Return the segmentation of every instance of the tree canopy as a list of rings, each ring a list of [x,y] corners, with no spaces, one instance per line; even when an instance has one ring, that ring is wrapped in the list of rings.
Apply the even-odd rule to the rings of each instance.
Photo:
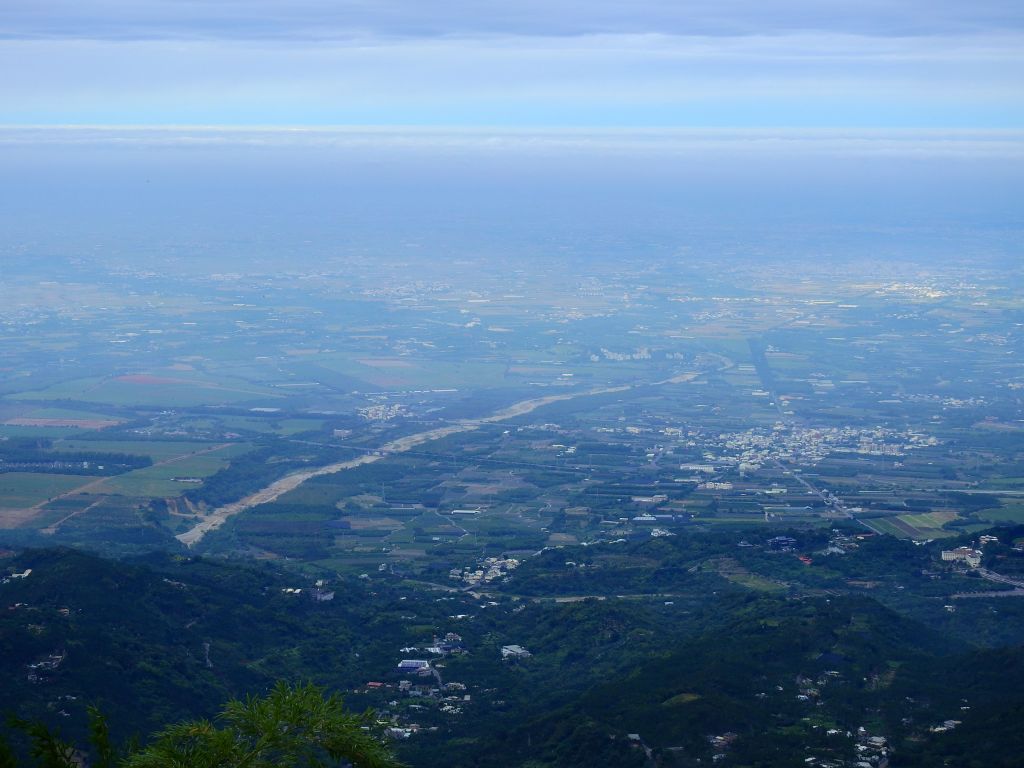
[[[399,768],[399,764],[384,744],[372,734],[372,712],[358,714],[347,711],[340,696],[331,694],[312,684],[290,685],[280,681],[267,695],[229,701],[214,721],[204,720],[180,722],[159,731],[144,749],[126,748],[120,757],[111,745],[105,722],[94,709],[90,711],[90,734],[97,765],[103,768],[247,768],[324,768],[351,764],[357,768]],[[28,735],[30,742],[29,754],[38,768],[75,768],[75,750],[41,724],[15,720],[14,725]],[[13,752],[4,744],[0,744],[0,767],[15,768],[19,765]]]

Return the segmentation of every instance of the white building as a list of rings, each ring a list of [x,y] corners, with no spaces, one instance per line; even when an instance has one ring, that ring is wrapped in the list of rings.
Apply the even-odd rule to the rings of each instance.
[[[532,654],[524,648],[518,645],[508,645],[501,648],[502,660],[529,658]]]
[[[953,550],[943,550],[941,553],[941,559],[948,562],[961,561],[966,562],[970,567],[975,568],[980,565],[982,553],[978,550],[973,549],[969,547],[959,547]]]

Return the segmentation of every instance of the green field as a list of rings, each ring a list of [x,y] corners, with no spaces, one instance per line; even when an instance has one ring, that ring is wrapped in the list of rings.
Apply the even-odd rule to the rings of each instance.
[[[909,515],[900,515],[897,519],[899,523],[910,529],[912,538],[918,539],[939,538],[956,535],[954,531],[949,531],[942,528],[945,523],[955,520],[958,516],[952,512],[932,512],[928,513]]]
[[[1024,477],[1007,476],[1003,477],[992,477],[986,482],[984,490],[991,488],[995,493],[999,490],[1024,490]]]
[[[930,513],[901,515],[884,518],[872,518],[864,520],[872,528],[880,532],[906,539],[921,540],[942,538],[958,535],[955,531],[942,529],[942,525],[957,518],[956,514],[951,512],[932,512]]]
[[[84,430],[78,427],[52,427],[9,425],[0,425],[0,439],[25,437],[34,438],[61,438],[67,436],[76,436],[90,430]]]
[[[284,397],[281,393],[254,385],[243,389],[232,383],[230,386],[199,379],[178,381],[153,377],[152,381],[139,381],[125,377],[107,379],[87,378],[65,382],[37,391],[24,392],[7,396],[12,400],[41,402],[66,399],[120,406],[150,406],[183,407],[224,404]]]
[[[1009,501],[1004,503],[1003,507],[996,509],[987,509],[978,513],[977,517],[981,519],[997,523],[1024,523],[1024,502],[1020,501]]]
[[[323,427],[324,421],[315,419],[289,418],[279,419],[238,416],[225,416],[217,418],[220,424],[224,429],[249,431],[265,433],[271,433],[287,437],[304,432],[317,430]]]
[[[505,360],[463,362],[400,357],[368,356],[354,360],[349,354],[319,355],[315,361],[318,366],[352,377],[378,389],[409,389],[454,388],[464,387],[467,382],[473,382],[474,387],[501,386],[504,382]]]
[[[11,473],[0,473],[0,508],[15,509],[30,507],[90,482],[95,478],[82,476],[36,473],[13,472]]]
[[[868,527],[879,532],[894,536],[900,538],[910,538],[910,534],[904,529],[893,524],[891,518],[872,518],[863,520]]]
[[[227,465],[231,457],[239,455],[249,449],[249,445],[239,444],[232,444],[218,450],[200,455],[183,457],[182,459],[137,470],[105,480],[97,490],[98,493],[105,493],[136,497],[167,497],[178,496],[191,488],[196,488],[197,484],[179,482],[171,479],[177,477],[188,477],[205,478],[215,473]]]
[[[103,377],[90,377],[71,380],[52,385],[41,390],[30,390],[6,396],[9,400],[37,400],[42,401],[68,399],[74,399],[83,400],[82,395],[98,385],[103,381]]]
[[[21,418],[45,419],[100,420],[116,419],[119,417],[95,411],[90,411],[47,407],[35,408],[23,414]]]
[[[155,463],[179,456],[183,456],[214,447],[214,444],[198,442],[129,440],[121,441],[112,440],[108,441],[77,440],[73,438],[54,441],[52,450],[62,452],[102,452],[119,453],[142,456],[149,456]]]

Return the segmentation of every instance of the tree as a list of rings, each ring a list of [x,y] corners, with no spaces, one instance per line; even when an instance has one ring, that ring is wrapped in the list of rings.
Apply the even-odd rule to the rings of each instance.
[[[178,723],[162,730],[144,750],[130,743],[120,750],[113,746],[106,721],[96,708],[89,707],[89,736],[94,768],[300,768],[323,768],[351,764],[357,768],[402,768],[388,749],[370,733],[371,713],[355,714],[345,711],[341,698],[309,683],[292,686],[280,681],[267,696],[229,701],[217,719],[224,727],[205,720]],[[78,768],[76,749],[42,723],[12,718],[10,724],[29,738],[28,752],[35,768]],[[19,764],[14,751],[0,733],[0,768],[18,768]]]
[[[24,732],[28,736],[30,744],[29,753],[34,760],[36,768],[76,768],[74,760],[75,751],[73,747],[64,741],[42,723],[28,721],[12,717],[10,723],[13,727]],[[5,740],[0,746],[0,765],[4,768],[17,768],[18,764],[14,753]]]
[[[158,733],[151,745],[129,757],[124,763],[125,768],[268,768],[282,766],[298,768],[324,768],[349,762],[358,768],[398,768],[399,764],[387,748],[369,732],[370,713],[354,714],[346,711],[338,694],[326,695],[322,689],[312,684],[289,685],[280,681],[265,697],[249,697],[244,701],[232,700],[217,718],[223,726],[204,720],[175,724]]]

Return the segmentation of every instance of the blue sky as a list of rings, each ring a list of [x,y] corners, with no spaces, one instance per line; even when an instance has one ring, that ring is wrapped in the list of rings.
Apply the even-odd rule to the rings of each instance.
[[[334,0],[4,0],[0,35],[0,123],[10,125],[364,125],[532,128],[687,128],[1024,129],[1024,4],[1016,0],[859,0],[631,0]]]

